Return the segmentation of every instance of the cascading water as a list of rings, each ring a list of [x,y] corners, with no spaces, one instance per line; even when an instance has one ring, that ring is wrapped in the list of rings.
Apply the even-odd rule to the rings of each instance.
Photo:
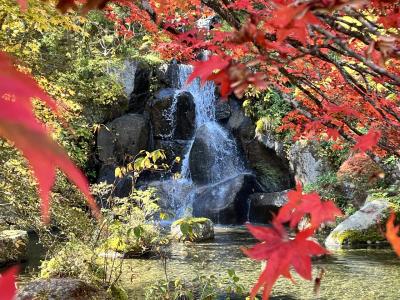
[[[213,184],[241,173],[245,172],[244,164],[238,152],[236,144],[232,136],[216,121],[215,112],[216,97],[215,96],[215,85],[211,82],[207,82],[203,85],[200,84],[200,80],[197,78],[189,84],[185,84],[192,71],[192,67],[187,65],[179,65],[179,73],[180,91],[189,91],[193,96],[195,104],[195,113],[196,117],[195,124],[195,129],[203,128],[207,134],[206,140],[209,151],[212,158],[212,165],[209,171],[209,176],[210,180],[206,184]],[[193,183],[190,172],[190,155],[195,137],[189,143],[182,161],[181,168],[181,177],[175,180],[171,179],[163,181],[163,189],[167,195],[168,206],[175,211],[175,217],[181,217],[190,214],[190,210],[194,199],[197,186]],[[174,107],[171,107],[166,113],[172,116]]]

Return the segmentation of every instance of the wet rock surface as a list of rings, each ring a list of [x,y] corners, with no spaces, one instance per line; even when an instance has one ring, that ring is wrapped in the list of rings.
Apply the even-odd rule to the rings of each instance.
[[[247,221],[248,202],[247,201],[249,195],[260,191],[260,187],[257,184],[255,176],[250,174],[241,174],[236,176],[214,184],[205,186],[198,189],[195,196],[195,200],[193,204],[193,215],[197,217],[206,217],[218,224],[242,224]]]

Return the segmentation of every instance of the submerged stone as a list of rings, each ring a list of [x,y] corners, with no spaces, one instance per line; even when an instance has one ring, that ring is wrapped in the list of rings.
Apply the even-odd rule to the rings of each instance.
[[[214,224],[210,219],[206,218],[195,218],[192,217],[180,219],[174,222],[171,227],[171,235],[179,241],[184,241],[199,242],[209,240],[214,238]]]
[[[354,245],[367,243],[368,241],[373,242],[386,240],[385,239],[380,230],[380,225],[387,217],[390,205],[388,201],[381,199],[366,202],[362,208],[338,225],[329,235],[325,241],[325,246],[329,249],[338,249],[347,244],[351,244]]]

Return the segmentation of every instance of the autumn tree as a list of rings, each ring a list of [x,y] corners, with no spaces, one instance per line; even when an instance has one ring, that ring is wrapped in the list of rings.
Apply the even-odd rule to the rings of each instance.
[[[201,81],[214,80],[220,87],[221,96],[226,97],[231,94],[241,98],[249,87],[260,89],[272,87],[281,91],[292,110],[284,119],[284,123],[280,129],[293,131],[295,139],[302,138],[333,140],[339,148],[344,143],[350,144],[354,150],[365,152],[378,162],[385,156],[400,157],[399,142],[400,117],[399,30],[400,22],[399,1],[366,0],[296,0],[237,0],[204,0],[186,1],[162,0],[124,1],[90,0],[86,1],[60,0],[57,6],[63,13],[73,8],[84,13],[96,7],[104,9],[121,34],[128,38],[135,34],[136,26],[144,26],[151,35],[154,46],[166,57],[177,57],[182,61],[191,61],[195,68],[190,78],[200,77]],[[326,250],[308,239],[323,222],[332,220],[341,213],[331,202],[324,202],[315,194],[304,194],[299,186],[289,197],[289,202],[274,219],[271,228],[248,228],[262,243],[246,253],[250,256],[262,260],[267,259],[268,263],[252,293],[253,297],[260,287],[264,286],[263,298],[267,298],[274,282],[281,275],[290,278],[290,265],[305,279],[310,279],[311,265],[310,256],[324,254]],[[24,130],[35,128],[29,104],[22,110],[10,102],[1,102],[8,112],[0,116],[1,134],[14,141],[31,160],[43,189],[47,194],[53,178],[45,178],[42,167],[34,163],[38,153],[29,151],[20,130],[16,135],[9,134],[17,129],[11,118],[24,114],[29,117],[21,123]],[[299,232],[292,241],[283,225],[288,222],[293,229],[305,214],[311,217],[311,227]],[[216,14],[223,20],[210,29],[195,25],[199,19]],[[48,147],[44,148],[56,164],[67,160],[54,155],[60,151],[45,139]],[[392,243],[398,243],[398,227],[394,227],[391,217],[387,236]],[[11,69],[5,59],[3,63],[8,69],[3,75],[10,75],[18,82],[23,78]],[[207,49],[210,54],[207,61],[194,61],[199,52]],[[41,94],[32,83],[30,89],[52,106],[52,101]],[[119,7],[127,11],[127,15],[122,19],[113,12]],[[25,93],[15,92],[28,104],[29,85]],[[78,183],[86,193],[85,183],[79,180]],[[26,0],[19,0],[21,7],[26,8]],[[43,132],[37,128],[36,134],[43,139]],[[65,171],[71,174],[76,171],[69,167]],[[53,173],[52,166],[46,166]],[[45,202],[44,213],[48,209]]]

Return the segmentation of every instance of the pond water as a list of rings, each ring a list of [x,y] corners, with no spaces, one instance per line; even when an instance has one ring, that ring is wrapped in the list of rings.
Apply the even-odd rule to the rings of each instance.
[[[271,299],[400,299],[400,261],[390,249],[358,249],[336,252],[329,257],[317,260],[313,265],[313,274],[314,279],[319,272],[320,268],[324,268],[326,272],[321,284],[319,296],[315,296],[313,292],[313,282],[308,282],[294,275],[297,285],[284,278],[279,279],[274,287]],[[185,245],[181,244],[174,244],[171,248],[171,255],[167,262],[167,272],[169,279],[182,278],[189,281],[199,275],[208,275],[213,274],[225,276],[228,269],[234,269],[239,277],[241,283],[250,290],[251,286],[255,283],[261,270],[260,264],[245,257],[240,250],[240,246],[249,246],[256,242],[247,232],[244,227],[216,227],[216,239],[212,242]],[[144,289],[159,280],[165,278],[163,265],[160,260],[136,259],[131,259],[126,262],[123,278],[124,285],[131,299],[143,299]]]

